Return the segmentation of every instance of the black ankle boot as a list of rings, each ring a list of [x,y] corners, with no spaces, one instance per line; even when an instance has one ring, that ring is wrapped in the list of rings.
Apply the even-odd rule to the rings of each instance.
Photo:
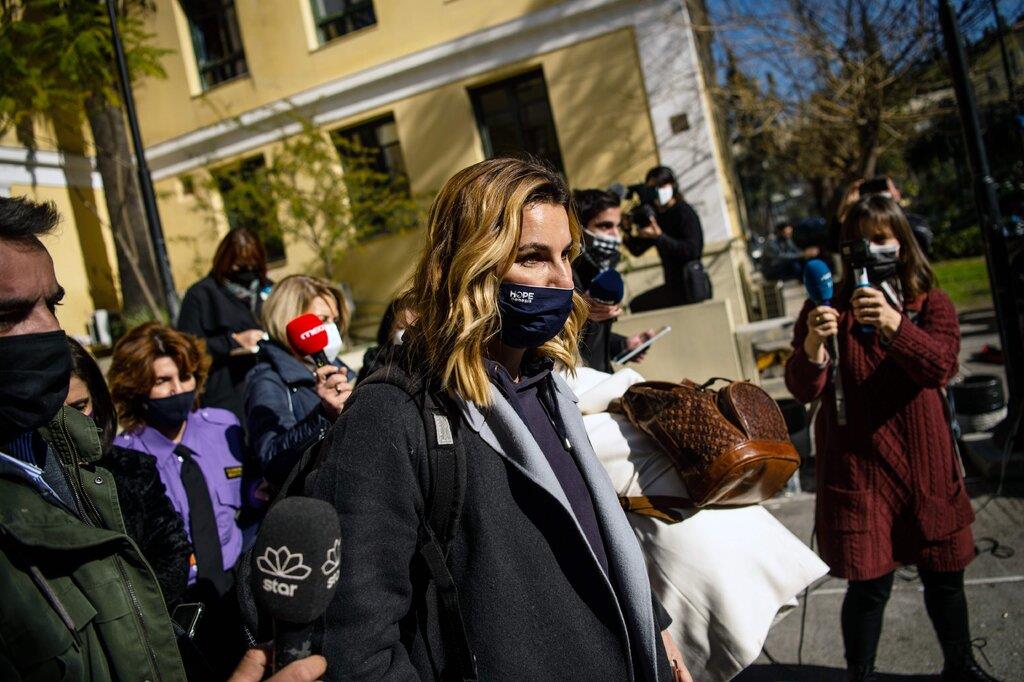
[[[846,675],[847,682],[873,682],[877,679],[874,672],[874,667],[872,663],[868,665],[848,665]]]
[[[948,645],[944,646],[945,662],[941,677],[942,682],[999,682],[998,679],[988,674],[975,659],[971,642],[966,644]]]

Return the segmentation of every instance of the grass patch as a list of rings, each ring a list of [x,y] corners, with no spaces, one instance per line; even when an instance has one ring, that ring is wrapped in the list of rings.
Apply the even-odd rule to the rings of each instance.
[[[948,293],[959,311],[991,307],[992,303],[985,259],[981,256],[936,262],[932,264],[939,283],[939,287]]]

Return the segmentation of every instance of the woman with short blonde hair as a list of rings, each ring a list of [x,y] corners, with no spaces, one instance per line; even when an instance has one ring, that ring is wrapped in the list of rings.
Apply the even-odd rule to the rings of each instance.
[[[574,291],[570,262],[579,253],[581,234],[562,177],[540,164],[512,159],[493,159],[462,170],[446,183],[431,208],[425,248],[399,307],[416,313],[389,362],[360,385],[333,429],[330,451],[306,491],[335,505],[342,527],[341,572],[336,595],[326,614],[323,652],[338,677],[425,679],[478,677],[482,679],[673,679],[662,635],[669,619],[652,596],[641,550],[605,473],[592,450],[570,388],[552,369],[555,361],[572,371],[577,362],[578,336],[587,314],[585,301]],[[690,679],[673,645],[678,680]]]
[[[265,479],[277,486],[283,481],[304,450],[324,435],[340,412],[350,392],[355,376],[337,356],[341,349],[340,339],[346,335],[349,318],[348,306],[340,290],[326,280],[305,275],[290,275],[275,286],[262,307],[262,321],[271,341],[262,345],[258,363],[246,376],[245,411],[248,434]],[[330,337],[340,340],[325,350],[329,363],[317,368],[310,359],[296,353],[289,343],[286,327],[289,322],[306,313],[313,313],[326,325],[336,325],[339,333]]]
[[[270,337],[284,347],[288,347],[286,327],[289,322],[303,312],[309,310],[315,299],[320,298],[333,304],[337,309],[337,325],[342,336],[346,336],[350,316],[346,299],[340,289],[323,279],[304,275],[290,275],[282,280],[274,287],[263,306],[261,316],[264,327]]]

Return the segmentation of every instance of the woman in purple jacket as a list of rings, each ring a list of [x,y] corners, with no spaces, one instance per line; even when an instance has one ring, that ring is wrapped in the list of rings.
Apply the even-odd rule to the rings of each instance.
[[[225,666],[237,661],[244,651],[233,593],[233,570],[242,548],[242,533],[235,519],[241,505],[243,430],[234,414],[224,409],[197,407],[210,364],[201,340],[152,321],[130,331],[116,344],[108,376],[111,392],[124,431],[115,439],[115,445],[155,457],[158,471],[174,508],[181,514],[193,548],[186,601],[200,601],[206,608],[200,646],[210,655],[224,659]]]

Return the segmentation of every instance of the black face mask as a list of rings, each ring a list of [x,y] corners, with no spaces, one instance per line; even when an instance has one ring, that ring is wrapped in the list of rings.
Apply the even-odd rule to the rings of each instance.
[[[615,268],[620,260],[621,254],[619,247],[623,240],[601,235],[596,235],[584,230],[584,256],[600,270]]]
[[[255,268],[245,268],[233,271],[227,274],[227,279],[232,282],[246,288],[251,287],[253,283],[260,279],[260,273]]]
[[[157,399],[147,398],[145,407],[146,413],[145,421],[148,425],[161,431],[169,431],[179,428],[187,419],[192,410],[195,398],[195,391],[189,391]]]
[[[0,337],[0,442],[5,442],[25,432],[44,426],[58,413],[68,393],[72,367],[72,359],[66,335],[63,331]]]
[[[498,303],[501,322],[501,338],[506,345],[516,348],[538,348],[561,332],[573,308],[573,289],[531,286],[502,282],[499,286],[499,299]]]

